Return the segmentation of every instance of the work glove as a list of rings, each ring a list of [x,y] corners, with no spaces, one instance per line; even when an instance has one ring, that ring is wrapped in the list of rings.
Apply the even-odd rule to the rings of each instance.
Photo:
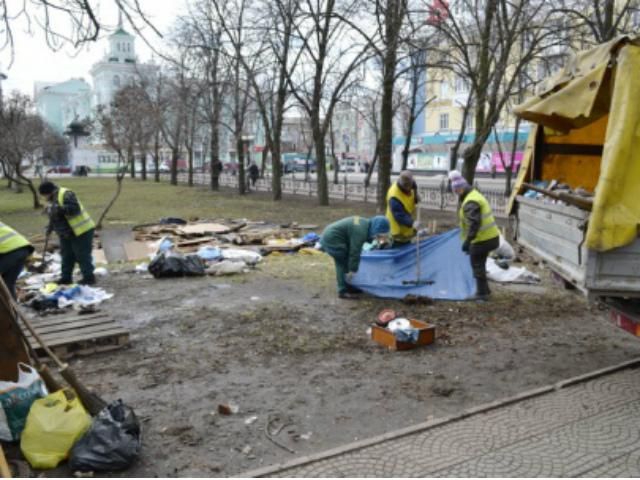
[[[465,241],[462,246],[462,251],[467,254],[469,254],[470,246],[470,241],[466,240]]]
[[[349,283],[351,283],[355,275],[355,272],[348,272],[345,276],[346,281]]]

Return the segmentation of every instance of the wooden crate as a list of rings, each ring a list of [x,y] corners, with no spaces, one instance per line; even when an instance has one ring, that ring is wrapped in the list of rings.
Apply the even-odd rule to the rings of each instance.
[[[419,330],[419,335],[417,343],[403,342],[397,341],[394,333],[387,329],[373,324],[371,331],[371,339],[387,347],[392,350],[409,350],[421,346],[430,344],[435,341],[435,326],[419,320],[411,319],[409,320],[411,325]]]
[[[74,356],[85,355],[121,348],[129,342],[129,331],[119,325],[105,313],[97,313],[88,315],[53,315],[45,317],[32,319],[31,322],[37,332],[56,355],[63,359],[67,359]],[[46,356],[45,352],[31,335],[26,328],[23,328],[31,345],[39,355]]]

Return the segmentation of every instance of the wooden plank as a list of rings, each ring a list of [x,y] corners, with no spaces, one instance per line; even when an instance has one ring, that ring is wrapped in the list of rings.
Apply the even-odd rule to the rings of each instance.
[[[79,321],[92,319],[99,318],[108,318],[109,314],[105,312],[100,312],[98,313],[85,315],[73,316],[71,317],[63,315],[54,315],[43,317],[36,317],[30,319],[31,324],[35,327],[42,327],[61,324],[66,323],[71,323]]]
[[[43,326],[36,328],[37,333],[41,335],[50,334],[56,332],[68,331],[79,330],[77,331],[83,330],[90,326],[114,323],[113,321],[105,322],[105,320],[101,318],[94,318],[82,322],[62,323],[64,324],[51,325]]]
[[[84,340],[89,340],[103,336],[107,332],[114,334],[129,333],[129,331],[114,324],[107,324],[109,325],[97,326],[75,331],[57,332],[41,336],[44,342],[50,345],[58,345],[62,343],[69,343]],[[29,339],[31,342],[33,339]]]
[[[105,254],[104,250],[100,249],[97,249],[93,250],[92,255],[95,265],[100,265],[100,264],[104,265],[108,263]]]
[[[194,235],[217,234],[221,234],[228,233],[231,231],[230,227],[222,224],[216,223],[198,223],[194,224],[190,224],[182,226],[178,228],[179,233],[183,235]]]
[[[49,347],[58,347],[63,345],[67,345],[80,342],[101,340],[110,337],[129,336],[130,332],[121,328],[117,328],[94,333],[92,336],[84,336],[82,335],[51,339],[51,340],[44,339]],[[34,340],[30,340],[31,345],[35,348],[40,348],[40,345]]]

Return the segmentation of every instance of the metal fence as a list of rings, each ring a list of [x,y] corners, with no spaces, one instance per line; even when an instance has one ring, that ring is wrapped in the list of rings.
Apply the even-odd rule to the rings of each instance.
[[[336,184],[330,181],[328,185],[329,198],[346,201],[354,201],[372,203],[376,202],[377,185],[373,184],[366,188],[362,182],[348,182],[346,175],[341,182]],[[421,198],[420,207],[428,209],[452,211],[457,210],[457,198],[455,194],[447,190],[447,184],[444,180],[437,186],[418,186],[418,192]],[[281,181],[283,194],[306,196],[313,197],[317,195],[317,181],[300,179],[293,177],[284,177]],[[485,188],[476,186],[490,203],[496,217],[506,217],[505,211],[508,199],[505,195],[505,189]],[[250,189],[262,192],[272,192],[272,180],[269,175],[264,178],[258,179],[255,186]],[[238,188],[238,175],[221,174],[219,180],[222,187]],[[208,185],[210,181],[210,174],[194,173],[193,182],[197,185]],[[179,183],[187,183],[188,177],[186,173],[181,173],[178,177]]]

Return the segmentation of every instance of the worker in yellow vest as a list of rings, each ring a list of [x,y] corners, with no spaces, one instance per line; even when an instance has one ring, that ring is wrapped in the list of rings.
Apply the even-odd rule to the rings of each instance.
[[[24,266],[26,259],[30,256],[34,249],[28,240],[23,236],[7,225],[0,221],[0,275],[5,283],[14,299],[16,298],[15,285],[18,278]]]
[[[417,192],[417,186],[412,173],[406,170],[401,172],[397,180],[389,189],[387,193],[386,200],[387,207],[386,212],[386,216],[390,224],[390,233],[395,244],[402,244],[409,243],[415,236],[420,226],[415,219],[419,198]]]
[[[40,194],[49,202],[49,224],[47,228],[47,235],[54,231],[59,235],[62,261],[61,268],[61,276],[57,283],[65,285],[73,283],[73,270],[77,262],[82,274],[81,284],[88,285],[95,285],[94,266],[92,260],[93,239],[95,224],[74,193],[66,188],[60,187],[49,181],[45,181],[39,187]]]
[[[476,189],[470,186],[464,177],[458,171],[452,171],[449,175],[452,189],[460,201],[458,214],[461,231],[462,250],[469,255],[472,269],[476,282],[476,299],[484,301],[488,300],[490,293],[486,272],[486,261],[489,253],[499,247],[500,234],[490,205],[486,198]]]

